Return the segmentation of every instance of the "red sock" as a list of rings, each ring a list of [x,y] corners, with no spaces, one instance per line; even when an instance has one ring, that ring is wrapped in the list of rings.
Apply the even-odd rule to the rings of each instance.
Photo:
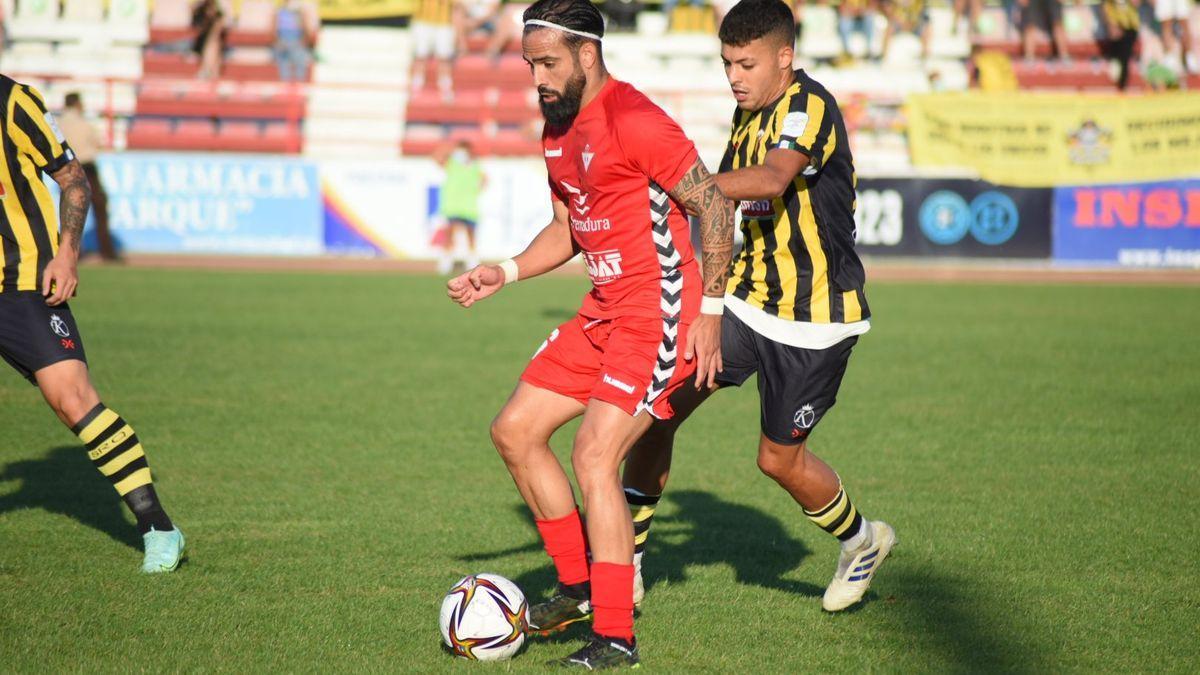
[[[619,638],[633,642],[633,584],[634,568],[632,564],[593,563],[591,570],[591,602],[594,614],[593,623],[593,631],[600,636]]]
[[[556,568],[559,582],[565,585],[572,585],[588,581],[589,577],[586,540],[582,523],[577,508],[568,515],[557,519],[535,521],[544,543],[545,549],[552,559]]]

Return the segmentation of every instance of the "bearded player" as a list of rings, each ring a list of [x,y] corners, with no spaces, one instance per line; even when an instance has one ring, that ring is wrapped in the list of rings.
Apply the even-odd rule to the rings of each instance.
[[[730,141],[715,182],[727,197],[741,201],[744,247],[735,264],[726,297],[722,339],[723,371],[716,379],[719,386],[739,386],[757,372],[761,406],[757,465],[801,506],[806,517],[841,543],[838,564],[821,603],[826,611],[840,611],[860,601],[897,540],[893,529],[884,522],[867,520],[855,507],[836,472],[808,448],[808,437],[833,405],[854,344],[871,327],[864,289],[866,272],[854,250],[855,175],[845,127],[832,94],[802,71],[792,70],[794,34],[791,10],[781,0],[741,0],[719,27],[723,62],[737,105]],[[625,472],[626,496],[635,521],[635,597],[640,603],[642,590],[640,569],[651,518],[668,476],[675,430],[708,392],[683,390],[672,396],[676,417],[657,422],[631,451]]]
[[[633,633],[633,529],[620,484],[619,467],[631,445],[655,419],[669,419],[673,413],[667,397],[676,389],[710,384],[720,367],[720,340],[724,290],[731,260],[734,205],[720,194],[690,141],[672,119],[634,88],[609,76],[602,57],[603,18],[589,0],[540,0],[524,13],[523,53],[530,65],[546,121],[543,144],[552,195],[553,219],[521,254],[497,266],[480,266],[448,282],[448,295],[466,308],[513,282],[549,272],[582,252],[593,285],[576,317],[559,326],[536,353],[491,428],[492,439],[530,510],[559,578],[558,594],[529,610],[530,631],[546,634],[594,614],[593,635],[586,645],[559,664],[590,669],[638,665],[639,656]],[[555,430],[582,414],[571,457],[587,517],[585,529],[567,476],[547,444]],[[699,217],[703,252],[703,275],[691,250],[687,212]]]

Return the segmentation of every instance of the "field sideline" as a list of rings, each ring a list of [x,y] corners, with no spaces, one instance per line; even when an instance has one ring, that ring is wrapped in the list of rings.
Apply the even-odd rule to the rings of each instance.
[[[74,306],[101,393],[142,436],[164,501],[189,538],[190,560],[173,576],[139,576],[140,543],[115,495],[32,389],[8,368],[0,376],[0,659],[4,671],[323,671],[454,672],[534,669],[574,649],[579,632],[531,645],[512,662],[494,667],[458,662],[440,651],[436,614],[442,595],[461,574],[491,570],[509,577],[538,599],[554,580],[531,523],[487,437],[487,426],[538,343],[576,308],[587,281],[566,275],[520,284],[469,311],[453,307],[432,275],[88,267]],[[882,282],[867,286],[875,325],[855,350],[838,405],[813,437],[813,448],[840,470],[860,509],[894,524],[902,541],[863,607],[840,615],[822,614],[818,595],[831,574],[836,548],[756,467],[757,395],[753,386],[718,394],[683,428],[669,491],[649,537],[647,600],[637,626],[645,668],[662,672],[1038,671],[1193,672],[1200,668],[1200,566],[1194,554],[1200,526],[1185,508],[1200,499],[1200,286]],[[570,436],[561,434],[555,447],[565,457]]]

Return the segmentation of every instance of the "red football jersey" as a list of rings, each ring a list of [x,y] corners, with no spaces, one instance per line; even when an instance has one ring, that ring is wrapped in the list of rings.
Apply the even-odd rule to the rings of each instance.
[[[554,198],[568,205],[572,235],[582,252],[594,288],[584,299],[580,314],[600,319],[628,315],[675,318],[690,323],[699,312],[701,281],[690,239],[689,222],[683,209],[667,194],[694,164],[698,156],[694,146],[674,120],[633,86],[610,77],[596,97],[580,111],[570,128],[555,137],[548,127],[542,138],[550,185]]]

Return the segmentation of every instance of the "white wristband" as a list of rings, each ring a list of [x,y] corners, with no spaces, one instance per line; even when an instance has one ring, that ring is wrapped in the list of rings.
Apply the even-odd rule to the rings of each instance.
[[[724,307],[724,297],[715,297],[703,296],[701,303],[700,311],[702,314],[715,315],[722,315]]]
[[[503,270],[504,276],[504,284],[506,285],[517,281],[519,277],[519,271],[516,262],[512,259],[508,259],[499,263],[499,267]]]

